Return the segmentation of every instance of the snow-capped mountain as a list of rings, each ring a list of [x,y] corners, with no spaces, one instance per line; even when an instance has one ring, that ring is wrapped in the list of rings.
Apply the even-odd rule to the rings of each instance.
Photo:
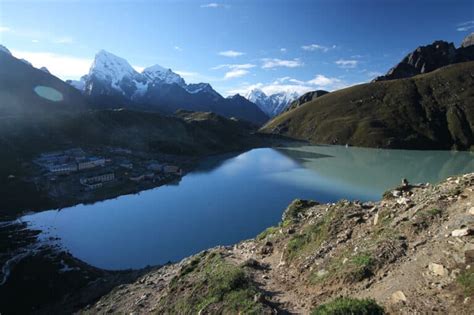
[[[81,91],[85,95],[89,97],[96,106],[106,108],[126,107],[141,110],[159,111],[164,113],[171,114],[180,109],[195,111],[211,111],[229,117],[233,116],[260,124],[267,120],[268,116],[254,104],[247,101],[231,101],[224,98],[207,83],[187,84],[182,77],[170,69],[157,65],[147,67],[140,73],[131,66],[128,61],[109,52],[102,50],[97,53],[88,73],[79,80],[67,80],[69,84]]]
[[[152,82],[156,84],[176,84],[183,87],[187,85],[186,84],[183,78],[169,69],[164,68],[159,65],[153,65],[155,66],[148,67],[143,70],[142,74],[147,80]]]
[[[289,105],[289,104],[300,96],[297,92],[284,92],[276,93],[271,95],[267,95],[260,89],[253,89],[244,96],[249,100],[254,103],[264,112],[271,117],[275,116],[279,114],[285,110]]]
[[[216,98],[220,98],[222,97],[218,92],[214,90],[210,84],[206,83],[199,83],[195,84],[190,84],[186,85],[185,90],[192,94],[205,93]]]

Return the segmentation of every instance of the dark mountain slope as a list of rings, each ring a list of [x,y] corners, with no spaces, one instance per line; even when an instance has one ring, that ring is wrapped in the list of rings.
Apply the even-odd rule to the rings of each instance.
[[[69,112],[83,110],[87,107],[87,103],[81,93],[66,83],[46,72],[35,68],[25,62],[14,57],[5,50],[0,50],[0,119],[6,116],[18,115],[26,113],[33,114],[45,114],[49,115],[55,112]]]
[[[324,95],[328,94],[330,92],[323,90],[317,90],[315,91],[311,91],[304,94],[297,99],[291,103],[285,111],[289,111],[298,107],[306,103]]]
[[[296,109],[282,114],[265,125],[260,131],[268,133],[276,133],[317,143],[336,144],[348,144],[358,146],[392,148],[423,149],[472,149],[473,144],[474,116],[474,62],[466,62],[445,67],[424,75],[419,75],[412,78],[377,82],[359,85],[337,91],[307,103]]]
[[[417,47],[415,50],[410,53],[397,65],[388,71],[388,73],[375,79],[374,81],[379,81],[406,78],[411,77],[415,75],[427,73],[451,64],[469,61],[474,61],[474,47],[472,44],[472,34],[465,38],[460,47],[456,49],[453,43],[449,43],[445,41],[436,41],[429,45]]]

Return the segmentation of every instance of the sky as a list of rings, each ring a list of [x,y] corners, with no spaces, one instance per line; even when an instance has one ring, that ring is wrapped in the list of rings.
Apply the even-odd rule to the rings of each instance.
[[[145,67],[157,64],[177,72],[189,83],[208,82],[220,93],[226,96],[237,93],[243,94],[257,87],[270,94],[281,91],[295,91],[299,93],[317,89],[333,90],[368,81],[388,70],[419,45],[425,45],[440,39],[453,42],[458,46],[464,37],[474,31],[474,1],[450,0],[372,0],[306,0],[255,0],[227,1],[223,0],[151,1],[140,0],[26,1],[19,0],[9,1],[0,0],[0,43],[8,48],[14,56],[28,60],[36,67],[46,66],[51,73],[63,79],[77,79],[87,73],[96,53],[102,49],[124,58],[139,72]]]

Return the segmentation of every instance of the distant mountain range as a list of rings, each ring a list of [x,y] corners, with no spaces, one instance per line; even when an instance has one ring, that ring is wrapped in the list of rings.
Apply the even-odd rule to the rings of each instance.
[[[474,60],[474,43],[472,34],[465,39],[460,47],[456,49],[452,43],[437,41],[430,45],[418,47],[385,75],[370,83],[358,85],[332,92],[325,95],[303,97],[288,111],[274,118],[262,128],[261,132],[274,133],[309,141],[316,144],[336,144],[373,147],[413,149],[449,149],[474,150]]]
[[[254,103],[265,113],[270,117],[276,116],[285,110],[289,105],[289,104],[300,96],[297,92],[281,92],[269,95],[267,95],[260,89],[253,89],[245,95],[245,98]]]
[[[140,74],[124,59],[104,50],[97,53],[88,73],[79,80],[69,80],[68,83],[79,90],[99,108],[124,108],[149,111],[156,111],[168,114],[172,114],[180,109],[195,111],[207,111],[216,113],[226,117],[236,117],[260,125],[268,120],[268,116],[255,104],[240,96],[236,95],[225,99],[207,83],[187,84],[181,76],[169,69],[156,65],[145,68]]]

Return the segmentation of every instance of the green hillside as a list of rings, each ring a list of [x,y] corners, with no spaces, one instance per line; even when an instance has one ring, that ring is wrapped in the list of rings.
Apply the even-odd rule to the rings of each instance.
[[[411,78],[363,84],[336,91],[300,106],[273,119],[261,128],[261,132],[280,134],[321,144],[347,144],[357,146],[391,148],[420,149],[473,149],[474,109],[474,62],[467,62],[445,67],[427,74],[419,75]]]

